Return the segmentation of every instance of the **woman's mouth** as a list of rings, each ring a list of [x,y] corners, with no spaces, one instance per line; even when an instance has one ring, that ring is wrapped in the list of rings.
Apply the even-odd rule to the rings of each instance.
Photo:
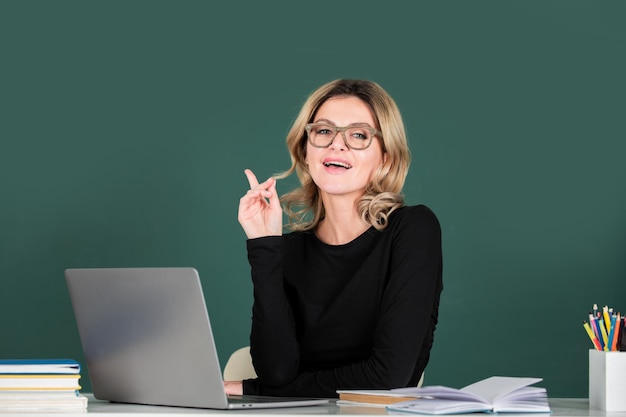
[[[323,162],[323,165],[328,168],[329,167],[336,167],[341,168],[348,169],[352,168],[352,166],[346,162],[342,161],[329,160]]]

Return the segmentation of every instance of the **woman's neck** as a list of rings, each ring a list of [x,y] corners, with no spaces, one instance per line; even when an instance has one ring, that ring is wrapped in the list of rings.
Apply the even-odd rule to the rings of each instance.
[[[356,200],[350,199],[324,198],[325,217],[318,225],[316,229],[316,235],[322,242],[332,245],[342,245],[350,242],[369,229],[370,225],[362,220],[356,209]]]

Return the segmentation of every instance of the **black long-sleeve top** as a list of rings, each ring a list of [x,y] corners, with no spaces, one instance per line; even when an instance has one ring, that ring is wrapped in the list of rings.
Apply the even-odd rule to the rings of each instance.
[[[428,362],[438,315],[439,300],[442,289],[442,258],[440,225],[434,213],[423,205],[402,207],[391,214],[386,230],[379,231],[372,227],[354,240],[344,245],[329,245],[322,242],[311,232],[295,232],[281,236],[251,239],[246,242],[254,287],[254,301],[252,313],[251,352],[258,378],[243,382],[244,394],[291,396],[337,397],[337,389],[386,389],[416,385]]]

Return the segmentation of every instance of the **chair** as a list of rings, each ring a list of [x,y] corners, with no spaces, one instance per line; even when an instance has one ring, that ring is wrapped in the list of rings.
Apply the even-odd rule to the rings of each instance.
[[[252,379],[257,377],[257,375],[252,364],[249,345],[244,347],[240,348],[231,354],[225,366],[223,373],[223,377],[225,381],[237,381],[247,379]],[[424,380],[424,374],[423,372],[417,386],[421,387]]]
[[[224,368],[223,377],[225,381],[238,381],[246,379],[252,379],[257,377],[257,375],[252,364],[249,346],[245,346],[232,353],[227,362]]]

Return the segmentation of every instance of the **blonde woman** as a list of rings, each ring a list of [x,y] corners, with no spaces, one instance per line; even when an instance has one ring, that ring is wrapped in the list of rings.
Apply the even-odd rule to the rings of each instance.
[[[250,344],[257,379],[225,382],[228,393],[282,396],[336,397],[337,389],[386,389],[416,385],[428,362],[437,320],[442,281],[441,230],[436,216],[426,206],[404,206],[402,190],[409,166],[410,156],[401,115],[393,99],[376,83],[362,80],[337,80],[324,85],[310,94],[286,138],[293,165],[282,175],[259,183],[251,170],[244,170],[251,188],[240,200],[238,219],[247,237],[247,247],[254,288],[253,315]],[[294,172],[298,175],[301,187],[279,198],[275,181]],[[283,234],[283,212],[288,216],[290,233]]]

